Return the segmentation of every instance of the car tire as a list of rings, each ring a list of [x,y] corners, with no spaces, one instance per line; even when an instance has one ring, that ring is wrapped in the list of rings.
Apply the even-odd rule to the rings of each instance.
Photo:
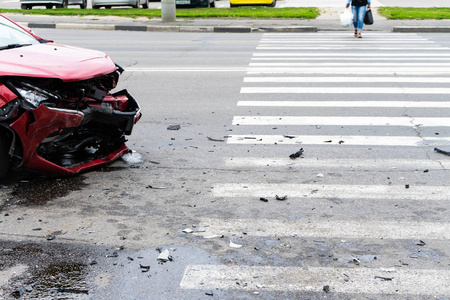
[[[4,178],[9,171],[11,163],[11,159],[8,152],[9,152],[9,148],[10,142],[9,140],[4,133],[0,131],[0,179]]]
[[[31,5],[21,4],[21,9],[25,9],[23,10],[27,9],[31,9],[33,7]]]
[[[214,0],[210,3],[210,7],[215,8],[216,7],[215,4],[215,0]]]
[[[51,4],[47,4],[46,7],[46,9],[52,9],[53,7],[53,5]]]
[[[144,4],[143,3],[143,8],[146,9],[150,8],[149,7],[149,0],[146,0]]]
[[[80,9],[86,9],[87,7],[87,0],[83,0],[83,4],[80,4]]]
[[[56,8],[67,8],[68,6],[68,0],[63,0],[62,4],[55,5]]]
[[[131,7],[135,8],[140,8],[140,0],[136,0],[136,4]]]
[[[275,7],[276,5],[276,0],[272,0],[274,1],[268,6],[272,7]]]

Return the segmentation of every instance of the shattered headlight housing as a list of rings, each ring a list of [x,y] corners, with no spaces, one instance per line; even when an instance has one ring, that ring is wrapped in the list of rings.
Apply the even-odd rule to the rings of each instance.
[[[38,107],[41,103],[41,102],[60,99],[59,96],[46,90],[40,88],[26,82],[21,81],[19,82],[14,82],[13,84],[18,93],[21,97],[34,107]]]
[[[38,91],[20,87],[16,87],[16,90],[19,92],[23,99],[24,99],[34,106],[34,107],[38,107],[42,101],[50,100],[48,96]]]

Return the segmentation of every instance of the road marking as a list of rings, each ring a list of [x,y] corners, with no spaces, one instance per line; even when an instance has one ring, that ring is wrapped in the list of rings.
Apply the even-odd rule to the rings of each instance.
[[[427,137],[405,136],[355,136],[333,135],[289,135],[289,137],[281,135],[253,135],[230,135],[227,139],[227,143],[232,144],[283,144],[287,145],[292,144],[301,145],[328,145],[351,146],[403,146],[407,147],[414,146],[423,146],[432,147],[450,146],[450,137]]]
[[[304,57],[308,56],[319,57],[372,57],[438,57],[450,57],[449,53],[435,53],[431,54],[427,53],[389,53],[367,52],[369,53],[353,52],[338,53],[328,52],[323,53],[311,52],[304,52],[300,53],[284,52],[257,52],[252,55],[255,57]]]
[[[344,116],[340,117],[326,116],[234,116],[232,125],[255,125],[259,126],[263,125],[291,125],[304,126],[313,125],[336,126],[405,126],[409,127],[413,126],[428,127],[432,126],[439,127],[450,127],[450,118],[446,118],[408,117],[382,117],[360,116]]]
[[[367,40],[363,41],[357,40],[337,40],[313,39],[292,40],[276,39],[264,39],[259,42],[259,46],[270,46],[270,44],[285,45],[291,44],[291,45],[314,44],[324,45],[327,44],[337,45],[342,44],[360,45],[377,44],[400,44],[404,45],[406,42],[408,45],[421,44],[428,44],[435,45],[434,41],[414,39],[416,40],[405,40],[389,39]]]
[[[403,108],[450,108],[450,102],[433,102],[411,101],[239,101],[236,106],[261,107],[344,107],[348,108],[365,107],[369,108],[374,107]]]
[[[336,57],[320,56],[313,57],[309,56],[303,57],[254,57],[250,60],[257,61],[316,61],[324,61],[328,60],[332,61],[336,61]],[[410,57],[406,58],[402,57],[371,57],[367,56],[367,57],[358,58],[354,57],[340,57],[338,61],[398,61],[411,61]],[[425,61],[449,61],[450,58],[444,57],[420,57],[416,60]]]
[[[356,221],[320,219],[316,221],[309,219],[298,219],[294,221],[271,219],[233,219],[205,218],[200,220],[199,227],[203,228],[207,228],[208,232],[219,234],[226,234],[227,236],[238,235],[245,231],[247,237],[283,237],[288,236],[350,239],[351,238],[394,239],[409,239],[446,240],[450,239],[450,223],[436,222],[417,222],[395,221],[384,221],[354,220]],[[258,193],[258,197],[264,197],[265,193]],[[245,195],[238,195],[234,197],[245,197]],[[275,197],[275,194],[269,195]],[[336,198],[335,194],[332,198]]]
[[[411,185],[408,189],[403,185],[360,185],[306,184],[274,184],[266,183],[262,184],[254,183],[244,184],[232,183],[224,184],[216,184],[213,189],[213,196],[218,197],[275,197],[275,195],[288,195],[289,198],[301,198],[305,197],[312,198],[330,198],[353,199],[368,199],[391,200],[421,200],[425,201],[450,200],[450,187],[442,186],[425,186]]]
[[[413,63],[409,62],[393,63],[378,63],[368,62],[360,63],[362,62],[352,63],[345,62],[343,63],[333,63],[327,62],[323,63],[317,62],[307,63],[289,62],[285,63],[275,62],[277,63],[272,62],[268,63],[267,62],[263,63],[250,63],[249,66],[252,67],[353,67],[357,66],[364,67],[398,67],[396,66],[405,67],[403,66],[412,67],[440,67],[446,67],[450,66],[450,63],[431,63],[427,62],[423,63]]]
[[[329,74],[353,74],[388,75],[392,76],[419,75],[446,75],[450,74],[450,68],[440,68],[438,67],[432,68],[394,67],[396,68],[385,67],[381,68],[379,67],[359,68],[355,67],[337,68],[326,67],[320,68],[313,67],[303,68],[292,68],[288,67],[280,68],[281,67],[265,68],[250,67],[246,70],[248,75],[261,74],[322,74],[320,75]]]
[[[434,42],[426,41],[420,41],[386,40],[379,40],[375,41],[371,40],[367,40],[363,42],[359,41],[336,40],[336,41],[309,40],[294,41],[280,40],[264,40],[259,42],[258,47],[272,47],[275,45],[279,46],[292,47],[311,47],[315,46],[326,47],[338,47],[354,45],[358,47],[363,46],[369,47],[372,45],[383,45],[383,47],[388,47],[385,45],[393,45],[397,47],[403,46],[407,43],[409,47],[420,47],[424,46],[435,47],[442,47]]]
[[[294,267],[230,265],[188,265],[179,286],[185,289],[222,289],[265,292],[269,291],[292,292],[296,291],[303,292],[314,292],[323,293],[323,287],[327,285],[332,293],[342,293],[351,294],[353,298],[358,298],[357,294],[362,294],[379,295],[420,295],[433,297],[450,294],[450,270],[410,269],[398,268],[393,270],[380,268],[341,268],[319,267]],[[384,280],[377,277],[393,278],[390,280]],[[237,280],[240,284],[236,284]]]
[[[243,82],[260,83],[274,82],[279,83],[347,83],[351,84],[356,83],[450,83],[450,77],[245,77]]]
[[[406,47],[408,46],[402,47],[359,47],[351,46],[353,47],[341,46],[336,45],[333,47],[316,46],[314,47],[297,47],[293,46],[289,47],[287,46],[283,47],[277,46],[259,46],[255,48],[258,50],[329,50],[333,51],[340,50],[355,50],[355,48],[359,50],[393,50],[416,51],[428,51],[432,50],[439,51],[448,51],[448,48],[442,48],[438,46],[434,47]]]
[[[386,171],[391,170],[407,170],[411,171],[420,170],[443,170],[450,169],[450,161],[444,159],[439,161],[428,159],[424,160],[414,159],[377,159],[373,158],[365,159],[337,158],[329,159],[309,158],[305,157],[297,160],[293,160],[286,156],[286,158],[271,157],[267,158],[251,157],[234,157],[224,158],[224,162],[227,167],[234,168],[263,167],[287,167],[293,166],[311,169],[337,169],[354,171],[355,170],[382,170]]]
[[[154,67],[131,67],[124,70],[130,72],[247,72],[249,68],[237,67],[223,67],[225,68],[217,67],[160,67],[162,68]]]
[[[332,38],[339,36],[345,36],[343,37],[353,38],[351,31],[347,32],[335,32],[331,33],[325,32],[303,33],[263,33],[263,37],[269,36],[270,37],[280,37],[284,36],[297,37],[304,37],[309,36],[313,37],[320,36],[326,36]],[[416,33],[392,33],[386,32],[380,33],[367,31],[363,34],[366,36],[377,37],[381,37],[383,38],[388,37],[392,37],[400,39],[404,37],[414,36],[415,37],[421,37]]]
[[[450,94],[450,88],[420,88],[398,87],[383,87],[381,88],[375,87],[308,87],[241,87],[241,93],[275,93],[284,94],[288,93],[311,94],[366,94],[364,95],[373,94]]]

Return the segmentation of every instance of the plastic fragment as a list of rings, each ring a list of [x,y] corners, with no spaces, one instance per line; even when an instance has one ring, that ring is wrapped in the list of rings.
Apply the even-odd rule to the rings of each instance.
[[[223,142],[226,140],[222,139],[217,139],[209,137],[206,138],[210,141],[219,142]]]
[[[222,238],[224,237],[223,235],[211,234],[206,234],[202,237],[206,239],[218,238]]]
[[[164,249],[166,250],[163,250],[160,254],[157,259],[158,260],[162,262],[172,261],[172,257],[171,257],[168,249]]]
[[[178,124],[174,124],[176,125],[169,125],[167,128],[167,130],[177,130],[181,129],[181,126]]]
[[[438,148],[434,148],[434,149],[436,152],[450,156],[450,151],[445,151]]]
[[[235,248],[238,249],[242,247],[243,246],[232,242],[231,240],[229,245],[231,248]]]
[[[302,147],[300,150],[294,153],[289,156],[291,159],[295,159],[301,156],[303,153],[304,151]]]
[[[375,276],[375,279],[381,279],[385,281],[389,281],[393,280],[394,277],[389,277],[379,276]]]

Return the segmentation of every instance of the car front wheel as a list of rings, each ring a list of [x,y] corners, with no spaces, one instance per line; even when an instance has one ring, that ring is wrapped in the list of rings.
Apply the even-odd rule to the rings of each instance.
[[[80,8],[82,9],[86,9],[87,7],[87,0],[83,0],[83,4],[80,4]]]
[[[140,8],[140,0],[136,0],[136,1],[135,5],[131,6],[134,8]]]
[[[149,7],[149,0],[146,0],[144,4],[143,3],[143,8],[146,9],[150,8]]]
[[[23,10],[27,9],[31,9],[33,7],[31,5],[21,4],[21,9],[25,9]]]
[[[215,8],[216,7],[215,4],[215,0],[214,0],[210,3],[210,7],[211,7]]]
[[[276,0],[272,0],[274,1],[268,6],[272,7],[275,7],[276,5]]]

